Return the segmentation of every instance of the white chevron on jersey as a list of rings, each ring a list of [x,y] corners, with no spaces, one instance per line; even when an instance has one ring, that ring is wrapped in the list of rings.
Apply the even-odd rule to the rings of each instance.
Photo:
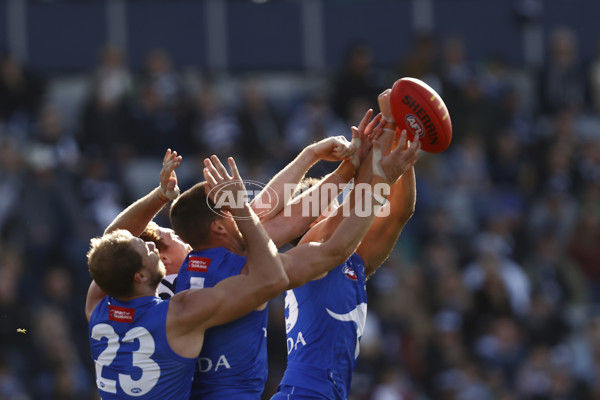
[[[349,312],[345,314],[338,314],[326,308],[326,311],[334,318],[341,321],[352,321],[356,323],[357,328],[356,330],[357,334],[357,338],[355,352],[355,358],[357,358],[359,354],[360,347],[359,346],[359,340],[362,336],[366,322],[367,304],[365,303],[360,303],[356,308]]]

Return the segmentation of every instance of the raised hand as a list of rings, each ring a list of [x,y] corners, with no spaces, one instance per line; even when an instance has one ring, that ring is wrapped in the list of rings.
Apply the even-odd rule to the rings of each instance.
[[[247,202],[248,196],[235,162],[232,157],[228,157],[228,162],[231,172],[231,176],[227,171],[219,159],[215,154],[204,160],[204,165],[203,174],[207,183],[206,186],[206,193],[215,205],[233,210],[235,205],[241,206],[244,204],[237,204],[237,199],[245,199],[244,203]],[[233,205],[230,200],[235,200]]]
[[[383,115],[383,128],[378,133],[377,137],[373,139],[379,140],[383,148],[387,148],[397,137],[396,123],[391,112],[391,89],[387,89],[378,96],[378,102],[381,114]],[[388,154],[384,149],[383,154]],[[391,151],[391,146],[388,147]]]
[[[354,146],[343,136],[333,136],[324,139],[309,146],[308,149],[314,153],[317,159],[328,161],[340,161],[351,156],[355,150]]]
[[[180,191],[175,170],[180,165],[182,158],[177,152],[167,148],[162,164],[162,168],[160,172],[160,194],[164,197],[170,200],[173,200],[179,196]]]
[[[353,155],[352,162],[356,169],[364,161],[372,147],[372,141],[380,135],[386,122],[382,118],[382,114],[378,113],[371,121],[370,119],[373,113],[373,109],[369,109],[365,114],[358,127],[353,126],[351,127],[352,133],[352,142],[357,148],[357,152]]]
[[[378,95],[378,102],[381,114],[382,114],[384,119],[388,122],[394,122],[393,114],[392,113],[390,100],[391,96],[391,89],[387,89]]]
[[[401,134],[396,148],[386,155],[383,155],[387,149],[383,149],[380,141],[375,141],[373,145],[373,174],[378,175],[391,184],[397,181],[402,175],[406,171],[414,165],[418,159],[421,147],[418,135],[407,147],[407,133],[404,129]]]

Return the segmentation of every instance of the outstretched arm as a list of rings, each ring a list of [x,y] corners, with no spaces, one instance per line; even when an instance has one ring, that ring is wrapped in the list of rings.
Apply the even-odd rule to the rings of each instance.
[[[303,149],[298,156],[283,169],[275,175],[254,199],[250,203],[254,211],[261,215],[261,221],[264,222],[278,215],[286,205],[291,196],[290,189],[296,187],[311,167],[320,160],[331,161],[339,161],[349,157],[354,153],[354,147],[342,136],[333,136],[312,144]]]
[[[322,179],[316,184],[290,201],[285,201],[285,208],[271,219],[263,222],[265,228],[278,248],[292,240],[303,235],[314,221],[318,218],[341,192],[345,186],[354,176],[360,164],[365,158],[371,148],[370,137],[382,128],[382,117],[380,113],[371,120],[373,112],[370,108],[365,114],[358,127],[352,126],[352,153],[351,157],[342,161],[335,171]],[[291,193],[285,193],[284,196],[291,197]]]
[[[135,236],[141,235],[148,224],[167,203],[177,197],[179,192],[175,170],[181,163],[182,157],[178,155],[176,151],[172,151],[168,148],[163,159],[163,165],[160,174],[160,185],[147,194],[130,205],[117,216],[105,230],[104,235],[118,229],[124,229],[129,231]]]
[[[415,167],[411,167],[397,182],[392,185],[388,203],[382,211],[385,216],[378,216],[373,223],[369,231],[361,243],[357,251],[364,261],[367,276],[372,275],[388,257],[399,237],[403,228],[414,213],[416,198]],[[387,89],[378,96],[378,101],[382,115],[386,121],[385,129],[380,134],[380,140],[393,146],[406,146],[406,131],[402,132],[399,142],[395,142],[396,134],[396,124],[392,116],[390,100],[391,90]]]
[[[359,171],[355,179],[355,183],[364,182],[368,181],[372,175],[372,141],[380,137],[386,123],[380,112],[372,121],[367,124],[364,117],[358,127],[352,127],[353,139],[358,149],[353,158],[352,162]],[[343,219],[343,213],[339,213],[333,212],[315,225],[311,227],[309,231],[305,233],[299,243],[305,243],[313,241],[317,241],[322,242],[328,239],[337,228]],[[387,144],[380,140],[380,144],[384,143],[386,147],[391,145]],[[366,113],[365,118],[369,115]]]
[[[414,211],[416,199],[416,188],[414,166],[407,170],[398,181],[391,186],[391,192],[388,198],[388,202],[385,207],[375,219],[368,232],[359,246],[357,252],[364,261],[367,277],[375,272],[383,262],[387,259],[398,239],[401,233],[403,228],[411,217]]]
[[[352,178],[355,171],[354,167],[349,160],[343,160],[335,171],[329,174],[318,182],[317,184],[304,191],[292,200],[275,216],[267,221],[263,221],[263,225],[265,229],[278,248],[294,239],[299,237],[304,234],[316,219],[339,194],[343,188]],[[303,204],[309,204],[309,207],[304,206]],[[328,190],[333,187],[336,190]],[[314,208],[318,209],[314,213]],[[313,203],[316,207],[312,207]]]

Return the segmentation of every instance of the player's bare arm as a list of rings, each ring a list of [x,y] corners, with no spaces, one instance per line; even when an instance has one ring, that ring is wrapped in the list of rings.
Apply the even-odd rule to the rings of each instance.
[[[373,274],[386,259],[388,258],[404,227],[413,214],[415,209],[416,197],[416,187],[414,167],[412,167],[402,175],[399,180],[391,186],[388,201],[384,207],[389,208],[380,210],[378,215],[373,222],[371,228],[359,246],[357,252],[363,260],[365,265],[365,270],[367,277]]]
[[[160,175],[160,185],[151,191],[145,196],[134,202],[119,214],[106,229],[104,233],[106,234],[117,229],[125,229],[131,232],[135,236],[140,236],[148,224],[167,203],[177,197],[179,192],[175,170],[180,165],[182,158],[176,151],[172,151],[168,148],[163,159]]]
[[[316,163],[320,160],[331,161],[339,161],[351,156],[354,151],[353,145],[342,136],[333,136],[312,144],[303,149],[298,156],[284,168],[274,176],[260,193],[252,200],[251,205],[255,211],[258,204],[266,205],[270,204],[272,208],[267,213],[262,209],[263,213],[262,222],[277,215],[284,207],[285,203],[281,201],[275,203],[269,202],[269,198],[273,193],[281,200],[290,197],[285,195],[285,189],[291,185],[295,186],[302,180],[308,170]]]
[[[388,257],[399,237],[404,227],[414,212],[416,201],[416,184],[414,166],[402,175],[400,179],[392,185],[390,195],[384,209],[380,210],[381,215],[376,218],[367,234],[361,243],[357,251],[365,263],[365,269],[367,277],[375,272]],[[381,112],[387,121],[385,130],[381,132],[379,139],[388,144],[406,146],[406,130],[402,132],[400,139],[395,144],[396,136],[396,124],[392,116],[390,98],[392,90],[388,89],[378,96],[378,101]]]
[[[348,163],[352,165],[352,177],[356,176],[356,183],[361,182],[368,182],[373,173],[371,167],[372,161],[371,150],[373,141],[380,137],[386,123],[380,112],[369,122],[368,118],[372,116],[372,110],[368,110],[358,126],[352,126],[353,143],[355,143],[356,151],[352,158]],[[322,242],[328,239],[337,228],[343,217],[343,213],[336,212],[332,209],[328,216],[310,228],[303,236],[299,244],[311,242]],[[360,170],[359,176],[357,174]]]
[[[324,212],[331,203],[341,192],[345,186],[354,176],[360,164],[371,148],[371,137],[377,129],[380,129],[381,115],[379,114],[372,119],[373,109],[368,109],[358,126],[351,126],[352,136],[351,146],[347,148],[347,140],[343,143],[345,150],[336,150],[341,144],[332,145],[330,138],[312,145],[320,159],[333,159],[343,156],[347,157],[338,166],[335,171],[323,178],[318,183],[291,200],[286,202],[285,208],[273,218],[267,221],[263,221],[264,226],[278,248],[279,247],[304,234],[320,214]],[[318,212],[303,213],[303,203],[309,199],[319,206]],[[323,190],[323,188],[334,188],[337,190]],[[286,198],[291,197],[291,193],[285,193]]]

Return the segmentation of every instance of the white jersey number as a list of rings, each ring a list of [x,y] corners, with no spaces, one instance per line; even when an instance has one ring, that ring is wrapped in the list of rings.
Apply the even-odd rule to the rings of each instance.
[[[288,333],[293,329],[297,322],[298,318],[298,303],[293,290],[287,290],[285,298],[285,311],[286,333]]]
[[[141,377],[137,380],[132,379],[130,375],[123,374],[119,374],[118,378],[118,382],[123,391],[127,394],[135,397],[145,395],[155,386],[159,379],[160,375],[160,368],[158,364],[150,358],[153,354],[155,349],[155,343],[149,331],[142,327],[135,327],[127,332],[121,340],[121,342],[134,342],[136,339],[139,343],[139,349],[133,351],[132,358],[132,366],[139,368],[142,372]],[[104,323],[93,326],[91,337],[97,340],[104,338],[108,339],[107,346],[100,354],[95,362],[96,376],[96,384],[99,389],[106,392],[113,393],[117,393],[117,381],[110,379],[102,378],[102,368],[111,364],[116,356],[120,345],[120,338],[110,325]]]

